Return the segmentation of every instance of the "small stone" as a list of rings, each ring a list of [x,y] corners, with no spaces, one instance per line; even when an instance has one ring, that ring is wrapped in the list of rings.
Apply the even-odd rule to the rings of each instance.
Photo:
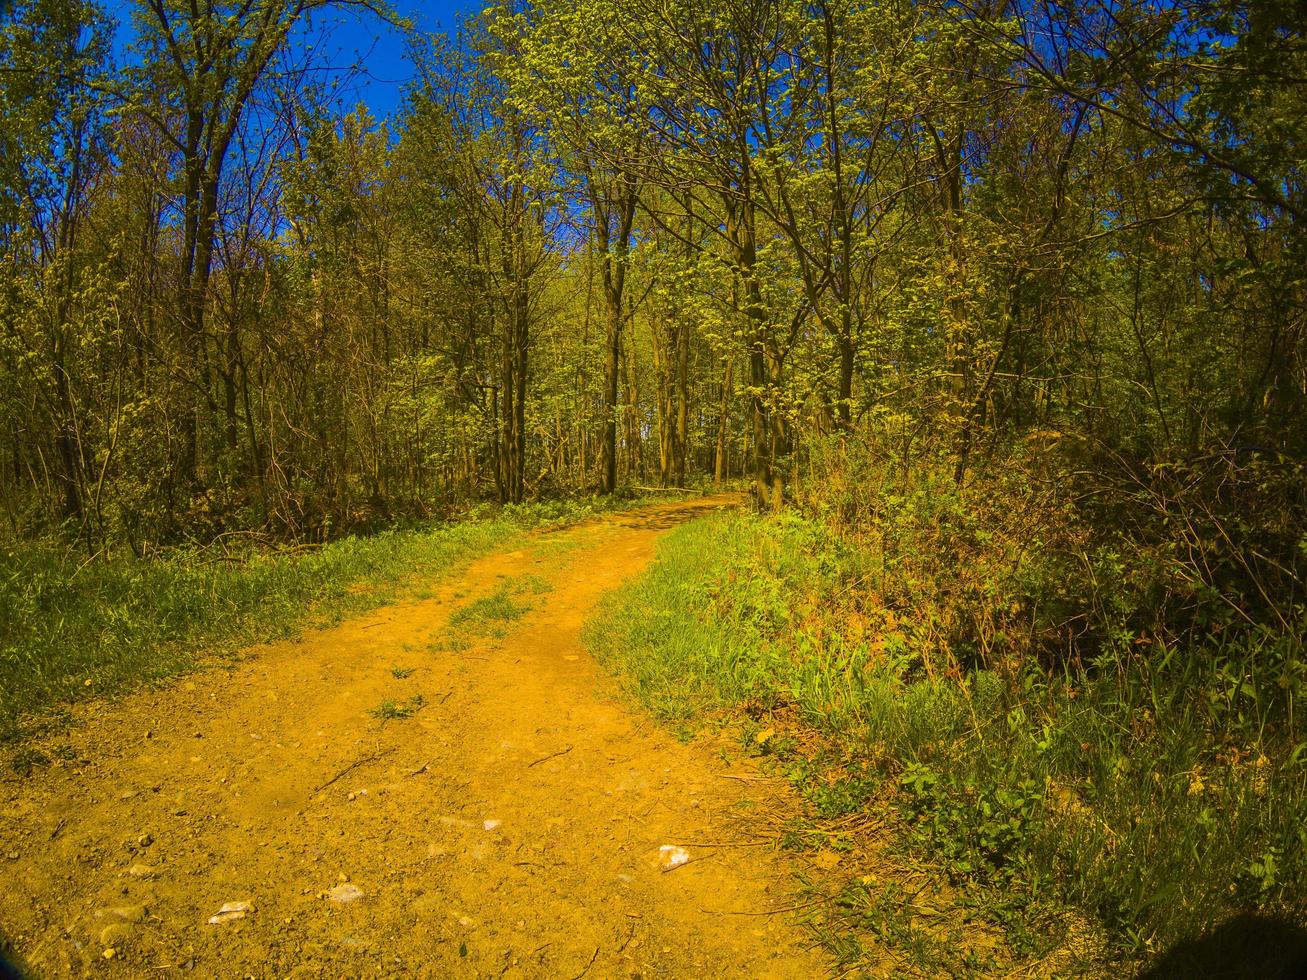
[[[10,852],[6,854],[6,858],[10,861],[16,861],[20,859],[20,854],[17,852]]]
[[[142,905],[128,905],[124,906],[114,907],[107,910],[109,915],[124,922],[131,923],[139,923],[145,920],[147,909]]]
[[[104,950],[102,955],[104,959],[111,960],[115,958],[117,954],[116,948],[108,948]],[[88,680],[87,685],[89,686],[90,682]]]
[[[343,904],[352,902],[364,897],[364,892],[354,884],[344,883],[331,888],[326,894],[328,899],[334,903]]]
[[[215,925],[229,921],[242,918],[253,909],[249,902],[238,901],[226,903],[221,906],[217,913],[208,919],[208,924]]]
[[[141,863],[137,863],[129,867],[125,873],[131,877],[143,879],[147,879],[155,877],[158,873],[156,868]]]
[[[137,840],[137,845],[142,848],[146,848],[152,845],[154,841],[150,834],[146,833],[139,836]]]

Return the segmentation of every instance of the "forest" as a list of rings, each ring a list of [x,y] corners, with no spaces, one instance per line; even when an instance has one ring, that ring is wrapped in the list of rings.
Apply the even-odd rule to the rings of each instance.
[[[1146,962],[1239,916],[1301,924],[1307,914],[1307,734],[1297,697],[1307,686],[1307,187],[1307,14],[1301,4],[1262,0],[493,0],[447,35],[421,34],[381,0],[140,0],[112,10],[94,0],[16,0],[0,18],[0,626],[0,674],[27,672],[35,637],[94,575],[321,550],[347,538],[459,519],[481,507],[719,488],[747,494],[742,511],[675,530],[651,575],[607,602],[589,633],[597,653],[667,719],[744,710],[753,752],[789,771],[821,818],[892,807],[905,845],[963,892],[983,894],[1020,964],[1049,954],[1049,908],[1071,909],[1103,937],[1094,962]],[[405,31],[411,83],[386,119],[347,99],[339,31]],[[913,944],[854,880],[822,928],[912,945],[923,976],[962,972],[938,937]],[[836,959],[854,969],[864,948],[830,940]]]

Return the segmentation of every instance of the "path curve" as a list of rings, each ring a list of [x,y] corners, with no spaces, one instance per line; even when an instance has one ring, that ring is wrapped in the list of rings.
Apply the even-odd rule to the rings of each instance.
[[[707,498],[607,517],[554,534],[533,535],[523,550],[486,557],[438,587],[429,599],[389,606],[329,629],[258,648],[234,668],[200,671],[166,688],[76,708],[68,740],[77,757],[2,786],[0,929],[37,976],[100,975],[519,977],[821,977],[828,967],[784,909],[791,902],[790,879],[778,856],[735,836],[749,806],[770,805],[768,781],[735,776],[705,743],[682,745],[625,701],[580,644],[579,629],[600,595],[647,565],[659,534],[730,500]],[[531,610],[516,619],[476,618],[472,602],[500,591]],[[663,844],[684,844],[691,862],[668,872],[657,864]],[[208,922],[226,902],[247,902],[252,910],[213,925]],[[372,712],[389,701],[401,712],[422,702],[409,718],[380,719]]]

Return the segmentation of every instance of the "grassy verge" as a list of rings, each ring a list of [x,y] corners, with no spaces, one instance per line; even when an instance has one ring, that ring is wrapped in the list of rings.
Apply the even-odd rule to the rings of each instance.
[[[117,693],[184,672],[205,657],[287,635],[306,626],[329,622],[388,602],[411,586],[419,589],[467,561],[500,547],[523,530],[573,522],[606,510],[633,505],[629,500],[576,500],[502,508],[484,508],[458,523],[342,539],[310,552],[213,556],[210,552],[178,552],[165,559],[145,561],[88,561],[62,551],[25,545],[0,549],[0,742],[13,741],[58,718],[58,707],[84,698]]]
[[[1162,964],[1163,975],[1224,975],[1214,957],[1232,964],[1229,976],[1276,976],[1272,958],[1305,938],[1297,927],[1307,910],[1307,760],[1289,728],[1258,711],[1256,665],[1300,659],[1300,649],[1172,650],[1147,657],[1132,644],[1103,652],[1092,666],[1051,668],[1035,663],[964,667],[927,649],[936,628],[908,609],[890,607],[872,583],[886,573],[886,552],[849,541],[814,519],[726,514],[686,525],[667,536],[649,573],[607,600],[586,631],[589,645],[659,717],[680,726],[727,712],[742,721],[745,743],[776,761],[803,793],[818,834],[789,834],[787,844],[859,851],[840,828],[855,814],[889,812],[897,864],[928,869],[953,910],[915,920],[903,878],[846,859],[820,889],[830,900],[816,926],[834,953],[851,968],[888,943],[919,973],[960,975],[1034,964],[1039,972],[1090,971],[1121,962]],[[961,913],[1002,932],[1001,947],[986,952],[954,944],[940,923]],[[1079,922],[1106,941],[1067,950],[1065,937]],[[1302,644],[1282,634],[1266,643]]]

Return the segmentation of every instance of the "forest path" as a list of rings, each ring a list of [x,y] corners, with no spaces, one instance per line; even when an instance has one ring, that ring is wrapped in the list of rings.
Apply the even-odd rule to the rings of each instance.
[[[0,787],[0,929],[38,976],[101,974],[139,977],[182,970],[202,976],[675,977],[820,977],[828,968],[787,913],[791,885],[782,863],[742,832],[744,816],[782,790],[737,765],[729,769],[706,742],[683,745],[630,707],[580,644],[579,629],[600,595],[644,568],[664,530],[734,500],[718,497],[618,514],[531,539],[523,550],[489,556],[442,583],[427,599],[388,606],[339,626],[257,648],[232,668],[200,671],[166,688],[75,709],[67,760]],[[669,872],[659,868],[659,847],[684,844],[691,861]],[[208,922],[228,902],[249,902],[252,911],[213,925]]]

